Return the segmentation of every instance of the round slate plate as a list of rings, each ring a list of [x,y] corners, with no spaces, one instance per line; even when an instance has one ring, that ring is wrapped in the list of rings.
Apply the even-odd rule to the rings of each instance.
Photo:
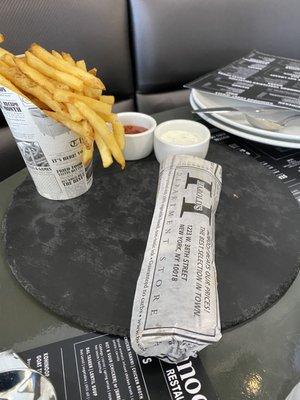
[[[148,159],[128,163],[126,170],[122,173],[116,166],[104,171],[97,165],[94,169],[94,185],[84,196],[68,201],[50,201],[38,195],[31,180],[27,179],[15,191],[12,202],[7,212],[4,228],[7,259],[13,273],[22,286],[40,302],[58,314],[78,323],[84,327],[114,334],[127,335],[129,331],[132,304],[137,280],[145,248],[155,202],[158,172],[158,164],[152,155]],[[254,160],[230,151],[219,145],[211,144],[208,159],[220,163],[223,168],[223,187],[216,220],[216,262],[218,273],[221,319],[223,329],[245,321],[269,306],[285,292],[294,279],[299,269],[299,258],[300,218],[298,206],[287,188]]]

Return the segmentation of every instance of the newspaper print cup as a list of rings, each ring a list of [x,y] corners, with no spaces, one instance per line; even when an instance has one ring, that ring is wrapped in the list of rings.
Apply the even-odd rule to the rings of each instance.
[[[28,100],[4,87],[0,87],[0,107],[4,115],[39,194],[44,197],[53,200],[65,200],[77,197],[86,192],[91,187],[93,179],[92,162],[85,167],[82,162],[82,156],[83,146],[79,137],[67,128],[48,117],[36,106]]]

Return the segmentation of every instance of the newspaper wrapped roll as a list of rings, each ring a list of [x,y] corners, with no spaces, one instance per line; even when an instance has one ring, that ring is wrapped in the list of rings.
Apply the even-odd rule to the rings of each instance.
[[[181,362],[192,356],[211,343],[219,341],[221,337],[215,258],[215,216],[221,189],[222,170],[219,165],[193,156],[171,156],[161,164],[157,198],[146,249],[136,290],[131,321],[131,342],[135,351],[142,356],[156,356],[168,362]]]
[[[54,200],[65,200],[79,196],[84,193],[91,187],[93,178],[92,169],[92,162],[85,167],[82,162],[82,144],[78,136],[67,128],[48,117],[36,106],[30,101],[6,88],[0,86],[0,107],[6,119],[38,192],[44,197]]]

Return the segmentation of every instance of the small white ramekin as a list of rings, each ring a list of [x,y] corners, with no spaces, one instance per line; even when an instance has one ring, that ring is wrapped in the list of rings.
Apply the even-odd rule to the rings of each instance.
[[[147,130],[141,133],[133,134],[125,134],[125,145],[124,154],[125,160],[136,160],[144,158],[148,156],[153,150],[153,140],[154,130],[157,126],[155,119],[146,114],[141,113],[137,112],[122,112],[118,114],[118,118],[120,122],[124,125],[135,125],[147,128]]]
[[[181,155],[192,155],[197,156],[204,159],[206,157],[208,150],[211,136],[208,128],[202,124],[195,121],[189,120],[177,119],[179,120],[172,120],[159,124],[156,128],[154,134],[154,149],[155,155],[159,163],[163,161],[167,156],[180,154]],[[160,135],[165,132],[171,130],[181,130],[189,132],[193,132],[199,136],[199,141],[198,143],[186,145],[170,143],[164,140]]]

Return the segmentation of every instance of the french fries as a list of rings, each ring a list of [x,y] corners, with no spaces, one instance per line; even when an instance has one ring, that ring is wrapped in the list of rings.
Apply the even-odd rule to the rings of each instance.
[[[64,125],[71,131],[80,137],[82,144],[82,163],[87,166],[93,160],[94,143],[98,149],[105,169],[112,164],[114,158],[124,170],[125,160],[122,151],[124,147],[124,128],[118,120],[116,115],[112,113],[112,107],[115,101],[114,96],[103,94],[105,87],[101,80],[96,76],[97,68],[88,69],[84,60],[75,61],[71,54],[53,50],[49,52],[37,44],[33,44],[29,50],[25,51],[25,55],[17,57],[5,49],[0,48],[0,85],[5,87],[29,100],[41,109],[47,116]],[[4,36],[0,33],[0,43],[4,42]]]
[[[1,58],[1,60],[5,62],[6,64],[10,66],[14,66],[16,65],[14,60],[14,56],[11,54],[8,53],[4,54]]]
[[[3,76],[0,73],[0,85],[2,85],[8,88],[12,91],[20,95],[22,95],[24,96],[22,92],[11,82]],[[25,97],[27,97],[26,95]]]
[[[88,73],[90,73],[92,75],[96,76],[97,74],[97,69],[95,68],[93,68],[89,70]]]
[[[76,66],[84,71],[87,71],[86,65],[84,60],[80,60],[76,62]]]
[[[100,101],[104,102],[108,104],[113,105],[115,101],[115,100],[114,96],[102,95],[100,97]]]
[[[6,54],[10,54],[5,50],[6,49],[0,48],[0,57],[1,57]]]
[[[85,96],[93,98],[99,100],[102,94],[102,90],[100,89],[89,87],[85,85],[84,84],[83,93]]]
[[[52,98],[50,93],[45,89],[37,84],[20,71],[17,67],[9,67],[2,61],[0,61],[0,72],[5,78],[9,79],[12,83],[23,91],[29,93],[37,98],[44,103],[51,109],[55,111],[61,111],[62,107],[59,103]]]
[[[83,127],[86,132],[88,136],[93,137],[94,137],[94,133],[93,129],[87,120],[83,120],[82,123]]]
[[[30,48],[31,53],[35,55],[39,59],[50,66],[57,70],[61,71],[63,73],[67,73],[72,75],[75,77],[82,79],[85,84],[92,87],[97,87],[101,89],[105,89],[105,87],[99,78],[96,77],[81,69],[76,66],[70,65],[66,60],[60,60],[55,57],[49,52],[40,46],[36,44],[32,44]]]
[[[70,54],[68,53],[62,52],[62,56],[63,60],[67,61],[68,63],[72,65],[76,65],[74,60]]]
[[[113,113],[109,114],[104,114],[98,113],[105,122],[113,123],[113,122],[117,121],[117,116],[114,114]]]
[[[28,99],[42,110],[50,111],[50,108],[44,103],[40,100],[34,96],[30,94],[27,94]]]
[[[57,58],[61,60],[63,59],[62,55],[58,52],[54,50],[52,50],[52,54]]]
[[[125,134],[123,125],[118,121],[116,121],[112,123],[113,132],[117,142],[121,150],[124,150],[125,144]]]
[[[79,101],[75,101],[74,105],[78,108],[85,118],[86,118],[93,128],[95,133],[95,139],[97,144],[97,137],[99,134],[111,152],[116,161],[120,164],[121,168],[124,169],[125,167],[125,160],[122,152],[117,143],[113,134],[108,127],[101,117],[85,103]]]
[[[70,117],[73,121],[78,122],[83,120],[83,118],[81,114],[75,106],[71,103],[66,103],[66,106],[68,111],[70,115]]]
[[[102,159],[103,167],[106,168],[107,168],[113,163],[113,159],[110,151],[108,147],[104,141],[98,133],[95,136],[95,140]]]
[[[95,111],[102,114],[110,114],[112,110],[112,106],[109,104],[88,97],[77,93],[73,93],[69,91],[60,90],[56,90],[53,97],[56,101],[63,102],[69,102],[71,103],[78,100],[86,104],[90,107]]]
[[[68,116],[61,112],[55,112],[44,110],[45,114],[57,121],[61,123],[77,134],[82,138],[85,145],[88,149],[91,147],[94,137],[90,136],[89,131],[85,129],[85,127],[81,124],[70,119]]]
[[[48,90],[51,93],[55,93],[53,92],[57,89],[55,83],[42,74],[38,71],[28,65],[26,61],[22,59],[15,57],[15,62],[19,69],[26,75],[41,86]]]
[[[26,51],[25,54],[27,62],[31,67],[36,69],[41,73],[47,76],[64,84],[66,84],[73,89],[79,91],[83,91],[83,82],[78,78],[70,74],[63,72],[52,67],[48,65],[38,58],[35,55],[28,51]]]
[[[93,156],[93,145],[88,149],[85,145],[83,148],[83,155],[82,160],[84,165],[88,165],[92,160]]]

